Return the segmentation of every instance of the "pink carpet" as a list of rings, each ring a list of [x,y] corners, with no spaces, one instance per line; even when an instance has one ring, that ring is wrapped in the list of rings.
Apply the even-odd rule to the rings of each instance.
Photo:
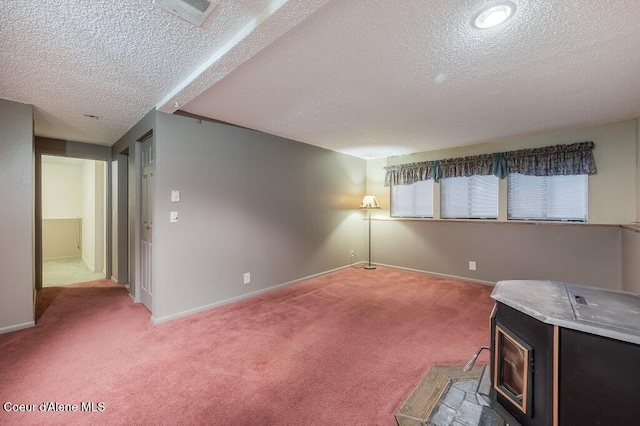
[[[489,315],[493,304],[489,296],[492,287],[387,268],[371,271],[349,268],[220,308],[154,326],[145,307],[133,304],[125,289],[100,281],[96,287],[81,286],[45,289],[40,297],[47,306],[35,328],[0,335],[0,404],[35,404],[35,412],[5,412],[0,405],[0,425],[50,424],[160,424],[261,425],[396,425],[394,414],[430,366],[465,363],[478,346],[490,343]],[[91,401],[104,403],[104,412],[38,412],[40,403],[78,404]]]

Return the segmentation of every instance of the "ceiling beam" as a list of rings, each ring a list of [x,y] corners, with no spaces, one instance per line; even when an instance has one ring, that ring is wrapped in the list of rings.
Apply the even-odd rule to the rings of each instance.
[[[274,0],[264,10],[230,38],[228,42],[210,56],[203,64],[198,67],[184,80],[156,104],[156,109],[163,112],[172,113],[179,109],[247,61],[317,11],[331,0],[315,0],[302,2],[297,0]]]

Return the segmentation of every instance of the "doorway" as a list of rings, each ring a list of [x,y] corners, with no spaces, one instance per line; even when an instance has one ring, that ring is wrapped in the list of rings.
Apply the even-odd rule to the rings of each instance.
[[[42,269],[42,287],[60,286],[105,279],[107,266],[107,165],[105,161],[93,160],[47,155],[41,155],[41,191]]]

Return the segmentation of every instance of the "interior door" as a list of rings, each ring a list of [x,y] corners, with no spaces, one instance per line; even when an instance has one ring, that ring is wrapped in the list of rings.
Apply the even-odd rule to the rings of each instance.
[[[150,137],[142,142],[141,148],[142,158],[141,200],[141,270],[140,301],[152,312],[152,302],[154,289],[153,274],[153,217],[155,160],[153,137]]]

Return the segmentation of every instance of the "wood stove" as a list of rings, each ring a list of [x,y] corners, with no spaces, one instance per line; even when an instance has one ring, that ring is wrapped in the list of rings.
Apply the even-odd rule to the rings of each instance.
[[[496,302],[491,318],[491,361],[483,380],[490,403],[510,426],[521,425],[616,425],[637,424],[640,416],[640,296],[635,294],[549,281],[500,281],[491,294]]]

